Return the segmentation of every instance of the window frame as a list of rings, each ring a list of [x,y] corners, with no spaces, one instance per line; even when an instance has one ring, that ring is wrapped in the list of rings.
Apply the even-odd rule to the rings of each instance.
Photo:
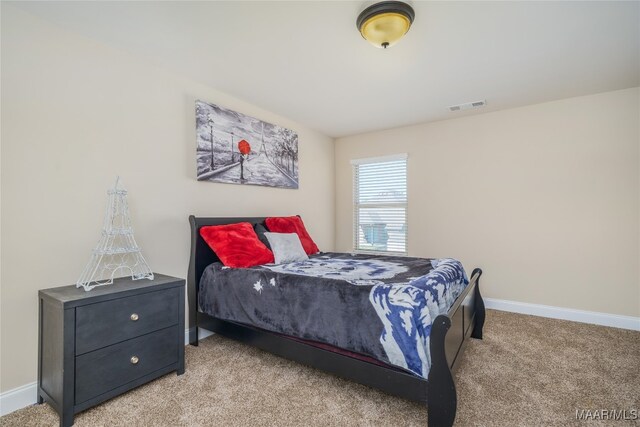
[[[352,249],[353,253],[378,255],[399,256],[408,256],[408,206],[409,202],[408,179],[408,154],[406,153],[385,156],[356,159],[351,159],[352,175],[352,215]],[[404,208],[404,223],[405,227],[404,236],[404,251],[388,251],[364,249],[359,249],[359,238],[360,228],[359,213],[360,209],[363,205],[367,207],[377,207],[384,208],[395,207]],[[405,191],[407,196],[404,203],[391,203],[363,204],[359,203],[359,187],[360,181],[356,182],[356,170],[359,166],[363,165],[396,161],[404,160],[405,164],[405,174],[406,180]]]

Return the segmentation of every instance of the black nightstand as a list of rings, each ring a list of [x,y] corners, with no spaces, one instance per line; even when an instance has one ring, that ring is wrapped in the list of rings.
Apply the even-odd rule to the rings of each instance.
[[[114,279],[114,283],[87,292],[75,285],[48,289],[39,291],[39,348],[38,371],[38,403],[46,401],[60,414],[60,426],[72,426],[75,414],[172,371],[180,375],[184,373],[184,336],[185,280],[156,273],[154,280],[143,279],[134,281],[129,278]]]

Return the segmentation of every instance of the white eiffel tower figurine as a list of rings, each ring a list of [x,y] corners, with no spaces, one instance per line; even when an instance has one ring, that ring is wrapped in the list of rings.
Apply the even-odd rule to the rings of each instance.
[[[127,269],[131,274],[132,280],[137,280],[145,278],[153,280],[154,275],[143,257],[134,237],[130,219],[126,195],[127,191],[122,188],[118,188],[120,178],[117,177],[114,188],[108,191],[108,204],[100,240],[93,252],[90,261],[86,266],[76,284],[77,288],[82,287],[87,291],[99,286],[112,284],[117,272],[124,273]]]

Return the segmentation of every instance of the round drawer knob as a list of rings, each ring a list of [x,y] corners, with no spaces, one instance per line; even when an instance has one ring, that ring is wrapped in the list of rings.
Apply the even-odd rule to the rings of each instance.
[[[133,313],[132,315],[131,313],[130,319],[133,321],[137,321],[139,319],[139,315],[135,313]]]
[[[132,356],[130,360],[131,363],[135,365],[136,364],[139,362],[139,358],[136,356]]]

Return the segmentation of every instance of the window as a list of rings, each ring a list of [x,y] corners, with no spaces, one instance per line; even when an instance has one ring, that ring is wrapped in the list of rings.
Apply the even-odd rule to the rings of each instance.
[[[388,157],[371,159],[353,160],[354,192],[354,251],[398,254],[403,255],[407,253],[407,154]]]

